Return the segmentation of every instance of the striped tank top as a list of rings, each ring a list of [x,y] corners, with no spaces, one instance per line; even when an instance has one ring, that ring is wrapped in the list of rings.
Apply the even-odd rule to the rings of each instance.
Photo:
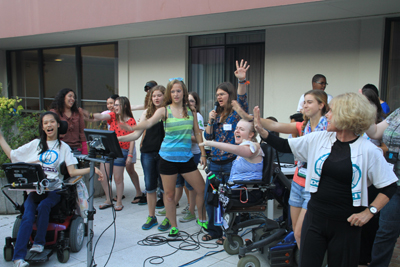
[[[190,109],[188,107],[188,118],[175,118],[172,114],[172,112],[169,105],[165,108],[167,108],[167,119],[165,123],[165,136],[161,146],[159,154],[164,160],[172,162],[188,162],[193,156],[191,149],[192,142],[191,141],[191,136],[193,128],[193,115]]]

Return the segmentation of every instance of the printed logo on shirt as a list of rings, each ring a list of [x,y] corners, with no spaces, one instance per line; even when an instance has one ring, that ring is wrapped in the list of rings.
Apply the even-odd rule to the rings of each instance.
[[[353,164],[352,165],[353,170],[352,183],[352,189],[353,189],[357,186],[361,179],[361,170],[357,165]]]
[[[39,158],[40,161],[44,164],[48,165],[52,164],[57,161],[58,157],[58,153],[56,151],[52,150],[47,150],[47,151],[41,154]]]
[[[323,164],[324,162],[330,154],[331,153],[326,153],[328,154],[323,155],[319,158],[317,160],[315,164],[314,172],[320,177],[321,176]]]

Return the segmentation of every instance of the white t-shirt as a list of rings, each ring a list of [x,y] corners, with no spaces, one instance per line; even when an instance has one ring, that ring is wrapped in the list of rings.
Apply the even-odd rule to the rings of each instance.
[[[197,113],[197,117],[198,125],[200,130],[203,131],[205,130],[204,124],[204,120],[202,115],[198,112]],[[197,143],[193,143],[192,141],[192,145],[191,150],[193,154],[197,154],[201,153],[201,151]],[[193,133],[192,134],[193,136]]]
[[[61,146],[59,146],[58,140],[51,141],[47,141],[48,149],[45,153],[39,154],[40,150],[39,145],[40,139],[36,139],[16,149],[11,151],[11,161],[14,163],[20,162],[41,164],[47,179],[49,180],[51,188],[61,188],[62,184],[60,178],[61,176],[59,167],[61,163],[65,161],[67,167],[78,163],[76,158],[72,155],[71,149],[65,142],[61,141]]]
[[[109,110],[105,110],[107,111],[104,111],[100,114],[108,114],[112,111]],[[110,127],[110,126],[107,122],[107,127],[109,131]]]
[[[303,110],[304,102],[304,94],[300,97],[297,109],[297,112],[301,112],[302,108]],[[327,99],[328,101],[328,105],[330,102],[333,98],[333,96],[329,94],[327,94],[328,99]]]

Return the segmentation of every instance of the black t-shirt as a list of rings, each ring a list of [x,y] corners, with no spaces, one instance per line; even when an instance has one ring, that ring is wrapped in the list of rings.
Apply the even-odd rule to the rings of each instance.
[[[362,212],[366,207],[354,207],[353,202],[351,189],[352,185],[353,169],[351,159],[350,144],[356,141],[357,139],[347,142],[342,142],[337,139],[333,146],[330,154],[323,165],[321,176],[317,192],[311,194],[311,198],[308,205],[308,209],[327,217],[337,220],[345,220],[354,213]]]
[[[156,124],[151,127],[151,128],[147,129],[145,135],[144,139],[142,143],[142,147],[140,149],[141,153],[146,153],[159,152],[161,145],[165,135],[163,121],[161,121]]]

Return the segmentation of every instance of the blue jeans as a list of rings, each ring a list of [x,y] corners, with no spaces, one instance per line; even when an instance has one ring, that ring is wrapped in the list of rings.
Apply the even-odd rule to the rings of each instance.
[[[218,238],[222,237],[223,233],[221,226],[215,226],[214,223],[214,206],[210,205],[207,204],[208,194],[209,181],[207,178],[206,182],[205,191],[205,201],[206,209],[208,217],[208,234],[213,238]],[[214,163],[211,161],[209,165],[209,170],[213,172],[218,178],[222,180],[222,183],[226,183],[229,179],[229,175],[223,175],[220,173],[230,173],[232,166],[232,162],[223,165],[219,165]]]
[[[400,233],[400,186],[398,186],[397,190],[391,199],[380,212],[379,227],[375,239],[372,251],[372,259],[369,267],[385,267],[389,266],[393,252],[393,250]]]
[[[192,191],[193,189],[193,187],[185,180],[181,174],[178,174],[177,177],[176,188],[183,187],[185,185],[189,191]],[[196,165],[198,165],[200,163],[201,153],[197,154],[193,154],[193,158]]]
[[[60,200],[61,196],[54,191],[48,193],[47,197],[38,203],[34,203],[34,196],[37,194],[34,192],[30,193],[27,199],[24,203],[24,212],[18,233],[16,243],[14,249],[14,253],[13,260],[24,259],[27,253],[27,245],[33,229],[33,225],[35,221],[35,214],[37,209],[38,213],[36,222],[37,230],[36,235],[34,240],[34,244],[45,245],[45,238],[49,221],[49,215],[52,207],[54,207]]]
[[[161,191],[163,192],[162,184],[160,175],[159,170],[159,165],[160,157],[158,152],[151,152],[149,153],[141,153],[141,162],[144,174],[145,186],[146,191],[147,193],[151,193],[156,192],[158,184],[159,182]]]

